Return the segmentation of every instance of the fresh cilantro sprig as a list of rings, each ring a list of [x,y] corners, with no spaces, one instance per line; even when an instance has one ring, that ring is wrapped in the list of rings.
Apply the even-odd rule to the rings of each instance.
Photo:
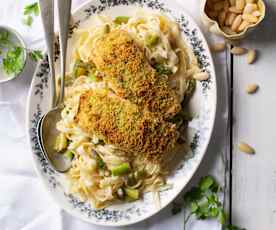
[[[215,218],[219,218],[221,224],[225,224],[225,214],[221,203],[219,200],[218,193],[220,189],[218,185],[211,176],[207,176],[203,178],[200,181],[198,186],[193,188],[188,192],[185,195],[184,199],[190,206],[191,214],[193,214],[199,219]]]
[[[24,9],[23,13],[24,15],[23,20],[23,24],[28,25],[26,26],[31,26],[33,22],[33,18],[34,16],[38,16],[40,12],[39,7],[39,6],[38,2],[35,2],[31,4],[25,6]]]
[[[223,230],[245,230],[238,227],[230,224],[226,224],[227,220],[227,216],[222,203],[220,202],[219,195],[221,189],[220,187],[213,177],[209,175],[210,176],[203,177],[200,181],[198,185],[194,187],[184,195],[184,199],[185,203],[189,210],[189,214],[184,221],[184,228],[192,215],[196,217],[196,218],[201,220],[213,218],[211,219],[218,219],[223,226]],[[174,203],[172,213],[175,214],[181,211],[181,208],[178,203]]]

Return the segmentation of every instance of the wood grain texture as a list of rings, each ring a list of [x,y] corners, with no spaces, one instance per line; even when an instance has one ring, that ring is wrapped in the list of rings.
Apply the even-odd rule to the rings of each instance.
[[[276,156],[275,147],[276,141],[275,123],[276,111],[275,107],[276,99],[275,87],[276,81],[276,29],[273,25],[276,20],[276,0],[266,1],[268,12],[264,23],[243,42],[243,46],[249,48],[256,48],[258,51],[258,59],[254,65],[248,65],[246,61],[246,56],[234,57],[234,70],[233,74],[234,86],[233,96],[234,101],[233,149],[232,186],[232,217],[233,223],[251,230],[270,229],[276,229]],[[237,146],[240,141],[245,141],[256,149],[256,155],[248,155],[240,152]],[[256,83],[261,87],[255,95],[247,95],[245,91],[246,86],[251,83]]]

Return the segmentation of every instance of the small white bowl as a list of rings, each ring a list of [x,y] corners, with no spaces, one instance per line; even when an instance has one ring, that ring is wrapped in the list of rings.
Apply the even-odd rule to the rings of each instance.
[[[4,30],[9,32],[12,37],[12,40],[18,43],[18,45],[22,47],[23,49],[23,54],[24,62],[23,67],[20,73],[17,74],[7,75],[4,71],[2,67],[0,67],[0,83],[3,83],[9,81],[18,77],[23,71],[26,64],[27,56],[26,45],[21,35],[14,29],[10,27],[2,25],[0,25],[0,29],[1,31]]]

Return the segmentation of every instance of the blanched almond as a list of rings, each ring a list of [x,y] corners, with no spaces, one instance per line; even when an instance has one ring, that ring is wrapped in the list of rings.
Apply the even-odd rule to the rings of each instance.
[[[229,20],[231,13],[229,12],[226,13],[225,25],[228,26],[230,25]]]
[[[242,12],[243,11],[238,9],[234,6],[230,6],[232,7],[229,7],[229,12],[236,13],[237,14],[241,14]]]
[[[201,81],[208,80],[209,78],[209,74],[205,72],[201,72],[196,74],[192,77],[195,79]]]
[[[241,142],[238,146],[239,150],[242,152],[249,154],[254,154],[255,152],[255,151],[251,146],[244,142]]]
[[[252,11],[252,15],[256,17],[260,17],[261,16],[261,12],[257,10],[253,12]]]
[[[226,17],[226,12],[225,11],[221,11],[223,12],[219,13],[218,18],[219,24],[220,26],[224,26]]]
[[[240,32],[246,29],[250,24],[250,23],[246,21],[242,21],[242,22],[239,27],[238,30]]]
[[[234,20],[237,15],[234,13],[228,12],[226,18],[225,25],[230,26],[231,26]]]
[[[245,0],[236,0],[236,8],[239,10],[243,10],[245,6]]]
[[[211,51],[216,52],[221,52],[225,50],[226,44],[227,43],[224,42],[220,43],[216,43],[212,45],[211,45],[210,49],[211,47]]]
[[[234,35],[237,33],[234,31],[229,27],[222,27],[223,32],[229,35]]]
[[[246,14],[250,14],[254,11],[258,9],[258,6],[255,4],[251,3],[247,3],[244,9],[243,13]]]
[[[257,55],[257,53],[255,49],[251,49],[248,51],[247,58],[247,63],[249,64],[253,64],[255,62]]]
[[[259,86],[256,84],[249,84],[248,86],[247,84],[246,91],[248,94],[253,94],[258,90]]]
[[[223,9],[224,7],[224,2],[223,1],[215,3],[214,8],[214,10],[219,11]]]
[[[258,20],[258,18],[250,14],[243,14],[242,17],[242,19],[250,23],[256,23]]]
[[[231,29],[236,32],[237,32],[237,31],[239,27],[242,22],[242,16],[240,15],[238,15],[234,20],[232,24]]]
[[[245,54],[247,50],[245,48],[239,47],[234,47],[231,49],[231,53],[235,55],[241,55]]]

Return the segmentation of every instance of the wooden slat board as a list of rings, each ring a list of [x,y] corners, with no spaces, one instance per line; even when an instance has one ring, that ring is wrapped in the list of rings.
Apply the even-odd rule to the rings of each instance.
[[[275,123],[276,113],[276,29],[275,25],[276,19],[276,0],[271,0],[266,2],[268,10],[266,19],[262,26],[250,36],[242,44],[244,47],[255,48],[259,51],[259,58],[255,64],[250,66],[246,62],[246,57],[234,57],[233,68],[233,110],[233,141],[232,164],[232,222],[250,230],[272,230],[276,229],[276,149],[275,147],[276,141]],[[256,154],[252,156],[240,153],[236,145],[241,141],[245,141],[252,145],[256,150]],[[254,95],[246,95],[245,88],[248,83],[256,83],[260,85],[259,91]]]

